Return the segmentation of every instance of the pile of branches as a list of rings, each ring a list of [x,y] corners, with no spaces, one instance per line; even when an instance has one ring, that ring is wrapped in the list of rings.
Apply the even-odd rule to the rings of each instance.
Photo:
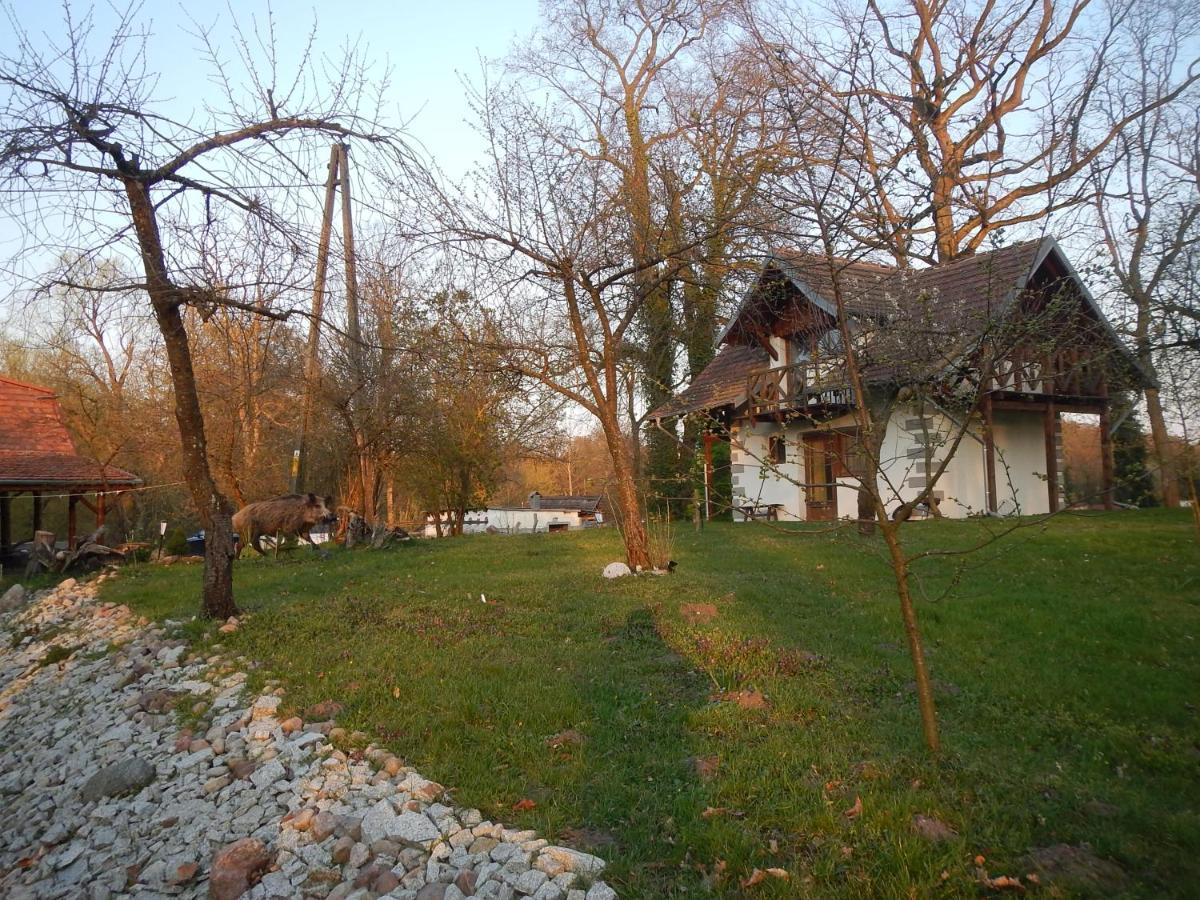
[[[107,565],[121,563],[126,558],[124,553],[103,543],[104,530],[103,526],[78,542],[74,549],[55,550],[55,534],[45,531],[38,531],[35,535],[25,572],[27,578],[44,572],[53,573],[84,573],[98,570]]]

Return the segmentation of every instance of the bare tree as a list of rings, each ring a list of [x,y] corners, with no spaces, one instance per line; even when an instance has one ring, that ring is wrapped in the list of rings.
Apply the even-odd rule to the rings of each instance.
[[[746,392],[751,415],[795,416],[839,458],[845,477],[857,487],[859,529],[865,534],[879,532],[891,568],[913,666],[924,737],[931,751],[940,748],[934,697],[913,590],[913,563],[937,552],[907,550],[902,524],[921,508],[937,510],[939,484],[965,441],[994,442],[990,408],[995,392],[1022,386],[1038,396],[1046,427],[1049,510],[1058,508],[1052,435],[1058,394],[1086,393],[1107,429],[1108,389],[1142,378],[1071,279],[1058,276],[1035,280],[1027,265],[1022,292],[1015,291],[1017,275],[987,268],[974,273],[971,297],[948,303],[936,279],[908,266],[923,258],[957,266],[1003,228],[1042,217],[1057,204],[1053,192],[1081,170],[1055,167],[1055,152],[1013,161],[1005,149],[1005,116],[997,107],[981,116],[982,132],[968,141],[950,123],[981,91],[1009,97],[1022,110],[1029,71],[1010,84],[1003,60],[1027,37],[1032,49],[1013,64],[1033,66],[1066,37],[1049,12],[1027,35],[1020,10],[1007,9],[1004,29],[990,5],[975,19],[957,7],[913,5],[915,24],[902,50],[897,24],[872,3],[864,20],[847,19],[839,54],[814,58],[811,43],[800,53],[757,31],[762,57],[775,73],[773,94],[795,163],[770,183],[778,205],[791,209],[790,242],[800,252],[780,262],[831,305],[813,308],[776,331],[741,313],[735,323],[744,340],[775,350],[776,342],[800,335],[809,341],[801,363],[783,364],[752,376]],[[1037,217],[1032,207],[1004,215],[1025,194],[1016,186],[1003,202],[970,208],[971,191],[989,199],[1016,174],[1011,167],[1045,168]],[[917,457],[907,458],[887,442],[898,415],[913,415],[922,425]],[[889,58],[904,61],[905,89],[888,90],[880,65]],[[993,511],[998,487],[989,462],[987,504]],[[902,137],[886,155],[881,151],[888,127]],[[882,251],[901,264],[889,268],[872,261]],[[989,528],[984,542],[996,541],[1010,526]],[[979,56],[984,35],[999,57]],[[1046,147],[1063,149],[1055,131],[1046,136]],[[883,28],[883,40],[873,44],[872,28]],[[768,457],[759,462],[778,471],[777,461]],[[829,486],[804,484],[806,492]],[[918,164],[904,169],[912,153]]]
[[[368,102],[368,67],[353,54],[326,72],[306,53],[290,81],[277,72],[273,54],[265,68],[248,55],[251,44],[273,46],[271,28],[239,43],[248,87],[240,95],[206,32],[201,33],[224,106],[193,118],[174,117],[156,97],[157,80],[145,67],[146,32],[138,29],[135,7],[119,14],[111,35],[98,34],[90,13],[77,20],[68,6],[62,35],[50,39],[27,34],[15,9],[5,8],[16,48],[0,58],[0,85],[4,85],[0,154],[5,192],[27,229],[48,236],[60,232],[74,251],[85,254],[103,247],[127,252],[140,263],[141,279],[134,285],[144,291],[163,341],[169,367],[186,482],[207,535],[202,609],[205,616],[224,617],[236,611],[232,589],[233,541],[229,502],[214,480],[185,314],[188,307],[203,313],[223,305],[280,318],[288,312],[270,309],[226,286],[207,283],[201,263],[180,252],[179,235],[202,231],[218,216],[230,215],[264,223],[280,234],[289,232],[289,187],[307,184],[305,153],[311,138],[358,138],[395,148],[393,135],[373,125],[358,104]]]
[[[903,264],[912,259],[944,262],[982,248],[990,236],[1015,226],[1036,224],[1089,198],[1085,176],[1089,166],[1129,124],[1178,98],[1200,75],[1200,63],[1180,56],[1177,68],[1154,94],[1129,103],[1117,117],[1102,117],[1106,83],[1124,68],[1138,65],[1125,34],[1125,20],[1146,3],[1124,0],[1102,5],[1083,0],[1066,3],[971,3],[964,0],[930,3],[919,0],[869,0],[865,7],[836,3],[825,11],[834,26],[827,29],[806,28],[811,11],[788,4],[748,23],[795,86],[834,100],[852,131],[848,136],[857,173],[869,186],[848,236],[859,246],[874,246]]]
[[[1157,357],[1189,346],[1200,349],[1193,336],[1200,330],[1200,296],[1195,288],[1195,263],[1200,240],[1200,94],[1193,86],[1170,105],[1158,105],[1158,99],[1172,93],[1173,80],[1200,32],[1189,10],[1149,3],[1130,12],[1127,28],[1134,64],[1103,87],[1107,123],[1114,125],[1126,121],[1131,111],[1150,110],[1125,126],[1105,153],[1092,162],[1093,210],[1116,282],[1118,298],[1128,305],[1131,319],[1129,330],[1140,361],[1153,380],[1158,380]],[[1172,509],[1180,504],[1178,472],[1158,384],[1144,390],[1162,502]]]

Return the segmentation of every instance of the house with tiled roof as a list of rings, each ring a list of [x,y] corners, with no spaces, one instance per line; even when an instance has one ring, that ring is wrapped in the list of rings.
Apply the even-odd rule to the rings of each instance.
[[[734,519],[765,517],[795,520],[827,520],[857,516],[857,487],[865,471],[873,470],[890,511],[916,499],[949,518],[978,514],[1037,514],[1057,510],[1062,503],[1061,413],[1093,415],[1099,418],[1106,491],[1097,501],[1112,505],[1111,435],[1116,401],[1144,387],[1149,379],[1117,335],[1058,243],[1047,237],[917,270],[794,252],[772,254],[718,339],[716,357],[681,393],[649,413],[659,423],[689,416],[703,421],[709,437],[730,441]],[[871,463],[864,462],[862,437],[854,411],[865,404],[886,417],[882,441]],[[842,346],[849,334],[864,396],[857,396]]]
[[[13,544],[15,535],[12,518],[12,500],[25,493],[32,494],[33,515],[26,534],[19,535],[24,539],[41,529],[43,504],[47,496],[64,497],[68,505],[68,543],[74,543],[77,505],[81,503],[95,514],[98,523],[103,524],[106,496],[142,484],[141,479],[128,471],[79,455],[63,419],[62,411],[54,392],[47,388],[0,376],[0,553],[7,554]]]

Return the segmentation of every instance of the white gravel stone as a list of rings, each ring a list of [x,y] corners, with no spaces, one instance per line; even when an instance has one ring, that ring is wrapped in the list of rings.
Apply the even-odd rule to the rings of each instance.
[[[96,602],[94,585],[70,581],[25,597],[25,605],[0,616],[0,791],[0,896],[19,898],[87,897],[98,900],[135,895],[141,900],[207,898],[209,868],[217,850],[248,835],[263,841],[276,864],[245,897],[252,900],[327,894],[334,899],[375,896],[370,887],[354,888],[352,879],[368,865],[392,866],[402,885],[386,896],[412,900],[429,879],[447,885],[443,900],[464,900],[453,881],[463,869],[475,869],[478,900],[515,900],[516,890],[540,900],[611,900],[616,893],[599,881],[585,894],[565,878],[601,871],[603,861],[567,848],[546,846],[534,833],[484,821],[478,810],[453,808],[448,798],[395,812],[431,782],[410,769],[402,769],[400,784],[334,749],[320,732],[310,730],[284,736],[278,720],[283,701],[273,693],[243,702],[244,671],[218,676],[214,667],[231,661],[219,656],[188,662],[188,649],[121,606]],[[199,731],[210,746],[189,753],[170,704],[145,711],[138,698],[155,692],[167,697],[200,696],[213,699]],[[133,759],[144,762],[137,781],[81,804],[81,786],[102,770]],[[305,809],[321,811],[329,822],[298,829],[281,821]],[[35,665],[54,646],[78,650],[56,666]],[[404,848],[373,859],[369,845],[385,838]],[[235,759],[258,764],[248,781],[231,777]],[[468,848],[482,838],[488,850],[471,854]],[[26,869],[14,865],[24,857],[34,861]],[[337,848],[347,833],[344,855]]]

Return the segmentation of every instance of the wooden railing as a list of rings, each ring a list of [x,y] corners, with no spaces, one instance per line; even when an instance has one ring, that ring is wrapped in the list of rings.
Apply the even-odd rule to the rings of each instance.
[[[994,391],[1075,397],[1102,397],[1107,395],[1104,366],[1092,357],[1086,356],[1077,348],[1064,348],[1049,354],[1015,351],[997,362],[989,388]]]
[[[844,368],[838,360],[817,362],[808,361],[754,371],[747,376],[748,413],[751,417],[791,411],[800,411],[812,407],[849,406],[853,404],[853,392],[847,381]]]

